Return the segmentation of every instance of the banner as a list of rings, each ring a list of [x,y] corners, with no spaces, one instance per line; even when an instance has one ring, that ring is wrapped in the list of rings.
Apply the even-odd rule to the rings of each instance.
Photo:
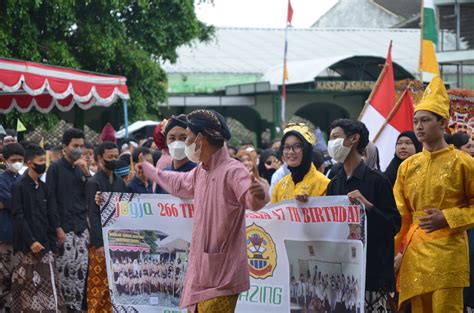
[[[350,204],[346,196],[312,198],[306,204],[291,200],[267,206],[259,211],[246,211],[247,234],[246,238],[251,284],[250,290],[240,294],[236,312],[297,312],[322,310],[342,312],[363,312],[365,277],[365,241],[366,227],[364,211],[358,206]],[[147,195],[111,193],[103,193],[106,200],[101,210],[104,243],[110,292],[115,312],[159,312],[168,313],[187,312],[178,308],[187,268],[187,258],[190,248],[194,209],[192,201],[184,201],[168,195]]]

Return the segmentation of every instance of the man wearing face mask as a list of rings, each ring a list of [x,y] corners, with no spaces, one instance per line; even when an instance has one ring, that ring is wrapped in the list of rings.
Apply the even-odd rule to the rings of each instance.
[[[352,203],[360,203],[365,207],[367,214],[367,250],[365,312],[389,312],[388,294],[395,291],[395,275],[393,266],[394,248],[394,237],[399,231],[401,222],[400,215],[396,207],[391,185],[387,178],[383,174],[368,167],[362,159],[362,154],[368,143],[369,133],[365,125],[358,121],[347,119],[338,119],[331,124],[330,139],[328,145],[328,153],[334,160],[343,164],[337,171],[328,186],[327,195],[347,195]]]
[[[63,155],[60,159],[49,166],[46,177],[46,181],[51,198],[49,205],[58,215],[59,227],[57,235],[59,243],[62,247],[59,250],[56,264],[58,269],[62,290],[68,311],[72,312],[85,310],[84,304],[88,258],[89,233],[88,231],[85,186],[91,175],[86,160],[82,159],[85,144],[84,133],[80,130],[72,128],[63,132],[62,143]]]
[[[173,195],[188,199],[194,198],[194,221],[188,269],[180,306],[192,312],[234,312],[239,293],[248,290],[250,286],[246,247],[245,208],[260,210],[269,199],[263,185],[252,176],[242,163],[230,157],[224,143],[232,137],[223,116],[216,112],[208,110],[199,110],[189,113],[187,122],[185,153],[190,161],[200,162],[196,168],[186,173],[181,173],[156,169],[146,161],[140,164],[147,176]]]
[[[166,143],[169,152],[172,158],[172,165],[164,168],[164,170],[180,172],[188,172],[195,168],[197,164],[191,161],[186,157],[185,150],[185,146],[187,122],[186,116],[183,114],[171,117],[164,126],[165,128],[164,134],[166,139]],[[158,185],[158,183],[154,192],[158,194],[165,194],[169,193]]]
[[[11,190],[14,183],[18,180],[20,176],[18,172],[23,167],[24,155],[24,149],[18,142],[4,146],[3,151],[3,155],[5,159],[6,171],[0,174],[0,261],[0,271],[3,275],[3,282],[0,286],[0,312],[3,312],[6,308],[10,307],[11,297],[10,298],[11,276],[13,269],[16,265],[16,258],[13,254],[12,240],[13,236],[11,216],[12,210],[12,199]]]
[[[12,299],[11,312],[65,312],[63,297],[59,289],[58,276],[54,264],[54,258],[53,253],[57,253],[57,242],[56,233],[59,223],[56,212],[49,207],[50,197],[47,185],[38,178],[46,171],[46,152],[36,144],[28,144],[25,148],[25,162],[29,169],[12,187],[13,246],[19,262],[14,271],[12,282]]]
[[[87,280],[87,298],[88,312],[112,312],[112,307],[109,290],[107,276],[103,242],[100,208],[96,203],[95,199],[97,192],[126,192],[126,186],[122,178],[113,172],[118,167],[119,151],[117,145],[111,142],[105,141],[98,146],[95,152],[95,157],[99,170],[86,184],[86,199],[89,216],[90,226],[90,242],[91,244],[89,252],[89,272]]]

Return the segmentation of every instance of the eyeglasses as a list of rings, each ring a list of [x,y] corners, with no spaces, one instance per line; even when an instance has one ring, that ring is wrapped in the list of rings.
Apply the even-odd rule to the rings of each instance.
[[[283,147],[283,151],[284,153],[288,153],[292,150],[294,153],[298,153],[302,151],[303,147],[302,144],[298,143],[297,144],[291,145],[284,145]]]

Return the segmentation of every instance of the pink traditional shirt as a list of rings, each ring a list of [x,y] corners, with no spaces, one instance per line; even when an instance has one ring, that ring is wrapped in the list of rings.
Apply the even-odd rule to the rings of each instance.
[[[144,161],[143,168],[145,173],[148,178],[156,182],[171,194],[178,197],[186,199],[194,198],[194,218],[189,263],[184,289],[180,304],[181,308],[188,307],[193,312],[197,303],[217,297],[238,294],[250,288],[249,273],[246,246],[245,209],[260,210],[268,201],[268,187],[263,186],[266,196],[264,201],[255,200],[249,191],[251,180],[249,172],[242,163],[229,157],[227,150],[223,147],[215,153],[206,164],[200,164],[193,170],[187,173],[157,170],[150,164]]]

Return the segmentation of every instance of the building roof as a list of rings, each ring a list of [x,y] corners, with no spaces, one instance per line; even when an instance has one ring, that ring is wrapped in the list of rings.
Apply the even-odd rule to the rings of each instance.
[[[408,19],[419,13],[421,9],[421,0],[395,0],[397,1],[391,0],[371,0],[374,2],[388,10],[393,13],[405,19]]]
[[[312,26],[316,28],[390,28],[404,20],[404,19],[380,5],[371,0],[339,0],[334,6],[321,16],[318,19]]]
[[[229,73],[233,74],[244,73],[257,73],[262,75],[283,63],[283,53],[285,33],[285,29],[239,28],[216,28],[215,37],[210,43],[195,43],[190,46],[180,47],[177,52],[179,57],[176,64],[164,63],[163,68],[168,74],[175,73]],[[331,29],[319,28],[295,29],[289,28],[288,33],[288,62],[335,58],[350,55],[372,56],[385,58],[390,40],[393,40],[392,56],[394,61],[414,75],[417,71],[417,66],[419,51],[419,29]]]

